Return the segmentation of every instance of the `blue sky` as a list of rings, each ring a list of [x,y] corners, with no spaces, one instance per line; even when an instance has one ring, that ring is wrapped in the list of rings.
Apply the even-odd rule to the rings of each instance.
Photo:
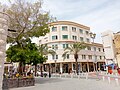
[[[111,30],[115,32],[120,31],[120,0],[42,0],[44,1],[43,5],[43,9],[47,11],[50,11],[50,14],[57,18],[57,20],[64,20],[76,22],[81,24],[89,26],[91,29],[91,31],[97,34],[96,40],[94,41],[98,42],[101,42],[101,38],[100,36],[101,32],[108,30]],[[1,2],[5,2],[8,0],[5,0]],[[35,1],[33,0],[32,0],[30,1]]]

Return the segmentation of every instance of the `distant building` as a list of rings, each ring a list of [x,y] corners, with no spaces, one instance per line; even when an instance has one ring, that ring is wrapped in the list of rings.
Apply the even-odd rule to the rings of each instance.
[[[78,60],[79,66],[79,71],[90,71],[94,71],[95,67],[94,62],[98,63],[97,64],[97,69],[99,66],[101,70],[103,70],[103,66],[105,63],[104,54],[103,45],[98,43],[95,43],[91,42],[91,39],[89,34],[90,32],[90,27],[85,26],[74,22],[66,21],[59,21],[51,23],[50,32],[45,36],[39,39],[41,45],[42,44],[46,44],[56,51],[56,55],[48,55],[48,60],[44,63],[46,68],[50,63],[52,70],[52,72],[55,72],[68,73],[70,69],[73,71],[75,70],[75,60],[73,54],[69,53],[64,61],[62,55],[64,52],[64,48],[68,47],[71,44],[77,41],[78,42],[83,42],[83,41],[89,45],[85,50],[81,50],[81,53],[80,51]],[[89,70],[88,69],[89,66]]]
[[[120,69],[120,32],[116,33],[114,33],[114,39],[115,51],[117,62]]]
[[[115,52],[113,41],[114,39],[114,35],[112,31],[106,31],[104,32],[103,32],[101,36],[102,38],[103,45],[105,53],[106,63],[107,64],[109,64],[116,63]]]
[[[120,32],[116,33],[114,33],[111,31],[106,31],[102,33],[102,38],[104,50],[105,51],[106,63],[107,64],[115,63],[116,64],[120,67]]]

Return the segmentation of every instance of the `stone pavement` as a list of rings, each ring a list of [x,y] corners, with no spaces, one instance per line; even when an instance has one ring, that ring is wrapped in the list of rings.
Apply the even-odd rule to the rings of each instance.
[[[91,79],[85,80],[87,79],[79,79],[63,78],[42,78],[38,77],[37,79],[36,77],[36,84],[37,85],[28,87],[14,88],[9,90],[120,90],[120,86],[118,86],[115,84],[110,84],[102,81],[102,80]]]

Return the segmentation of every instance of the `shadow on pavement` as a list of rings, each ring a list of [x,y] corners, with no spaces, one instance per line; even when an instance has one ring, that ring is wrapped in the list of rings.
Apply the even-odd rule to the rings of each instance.
[[[58,82],[65,81],[65,80],[57,78],[36,78],[35,80],[35,84],[39,84],[50,83],[54,83]]]

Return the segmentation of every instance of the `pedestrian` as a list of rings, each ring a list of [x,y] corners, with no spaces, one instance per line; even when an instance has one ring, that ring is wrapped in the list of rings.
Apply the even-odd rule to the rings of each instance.
[[[117,69],[119,76],[120,74],[120,68]]]
[[[97,79],[100,80],[100,74],[99,76],[100,70],[100,68],[98,68],[98,70],[96,72]]]

